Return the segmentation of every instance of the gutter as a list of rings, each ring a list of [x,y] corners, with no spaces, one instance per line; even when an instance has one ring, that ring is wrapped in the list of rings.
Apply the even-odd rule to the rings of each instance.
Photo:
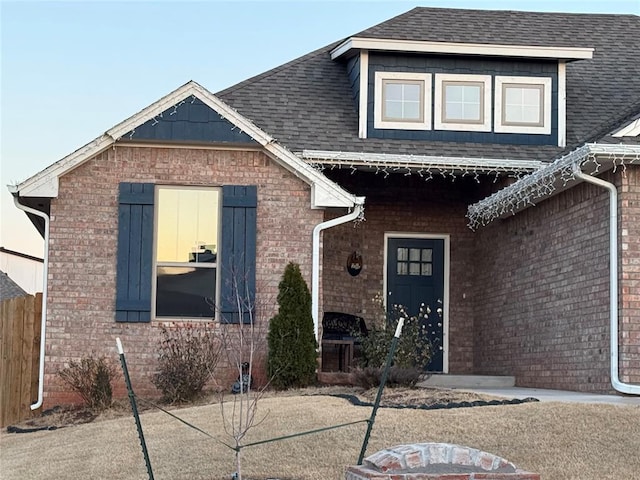
[[[45,356],[46,334],[47,302],[48,280],[49,250],[49,228],[50,220],[48,215],[40,211],[19,203],[19,197],[16,193],[13,197],[15,206],[22,211],[38,216],[44,219],[45,225],[45,233],[44,240],[45,244],[44,253],[43,278],[43,289],[41,321],[40,348],[39,365],[38,388],[38,398],[36,402],[30,406],[31,410],[36,410],[42,406],[43,402],[44,376]]]
[[[354,205],[353,211],[345,215],[319,224],[314,227],[312,237],[312,313],[314,324],[314,332],[316,340],[318,342],[319,324],[319,281],[320,259],[320,233],[324,230],[330,228],[355,220],[363,214],[365,197],[356,197],[356,202]]]
[[[640,386],[622,382],[619,377],[619,356],[618,305],[618,223],[617,219],[618,213],[618,199],[617,190],[614,184],[593,176],[585,174],[582,170],[579,163],[573,164],[573,172],[575,177],[608,190],[609,194],[609,236],[610,270],[610,371],[611,383],[614,389],[621,393],[635,395],[640,395]]]

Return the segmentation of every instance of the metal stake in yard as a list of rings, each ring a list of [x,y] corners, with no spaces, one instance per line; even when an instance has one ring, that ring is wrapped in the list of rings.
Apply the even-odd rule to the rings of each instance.
[[[141,424],[136,402],[135,395],[133,391],[129,375],[123,348],[120,338],[116,338],[116,343],[124,375],[132,410],[135,420],[138,434],[144,457],[149,480],[154,480],[152,469]]]
[[[364,457],[379,405],[387,378],[403,326],[404,322],[404,318],[400,318],[389,350],[380,384],[374,404],[371,416],[367,423],[368,425],[359,457],[357,465],[362,465]]]

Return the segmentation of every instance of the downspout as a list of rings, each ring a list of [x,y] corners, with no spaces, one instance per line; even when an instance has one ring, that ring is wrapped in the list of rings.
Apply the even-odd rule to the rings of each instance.
[[[593,176],[583,173],[580,166],[576,163],[572,169],[576,177],[589,183],[599,186],[608,190],[609,194],[610,207],[609,212],[609,241],[610,263],[610,371],[611,383],[614,389],[620,393],[636,395],[640,395],[640,385],[635,385],[621,382],[619,377],[618,312],[618,223],[617,219],[618,209],[618,199],[617,190],[614,184]]]
[[[319,281],[320,259],[320,234],[323,230],[352,221],[360,216],[364,207],[364,197],[356,197],[356,202],[353,208],[353,211],[348,214],[316,225],[313,230],[312,253],[312,313],[314,324],[314,331],[316,340],[318,340],[319,318]]]
[[[45,213],[19,203],[17,193],[14,197],[14,203],[17,208],[23,211],[43,218],[45,225],[45,233],[44,240],[45,246],[44,251],[43,274],[43,287],[41,323],[39,367],[38,388],[38,398],[36,402],[30,406],[31,410],[35,410],[41,407],[43,403],[44,375],[45,357],[45,351],[47,303],[49,252],[49,216]]]

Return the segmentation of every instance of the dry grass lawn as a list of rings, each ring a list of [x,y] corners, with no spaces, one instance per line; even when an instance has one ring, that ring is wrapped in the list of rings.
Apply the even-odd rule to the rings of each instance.
[[[635,479],[640,469],[640,406],[627,406],[555,403],[527,403],[519,405],[490,406],[444,410],[380,409],[369,446],[368,455],[382,448],[404,443],[436,441],[462,444],[503,456],[522,468],[541,473],[544,480]],[[23,479],[35,480],[54,479],[78,480],[123,478],[147,479],[146,472],[132,415],[53,430],[24,434],[0,434],[0,478],[8,480]],[[243,472],[246,479],[342,479],[344,466],[356,463],[366,427],[364,423],[336,430],[243,449]],[[144,412],[142,420],[155,478],[159,480],[229,479],[234,468],[232,451],[160,412]],[[261,400],[260,412],[267,415],[263,423],[249,434],[247,442],[368,418],[371,408],[354,406],[344,399],[326,396],[302,396],[276,395]],[[213,404],[176,410],[184,419],[225,440],[218,405]]]

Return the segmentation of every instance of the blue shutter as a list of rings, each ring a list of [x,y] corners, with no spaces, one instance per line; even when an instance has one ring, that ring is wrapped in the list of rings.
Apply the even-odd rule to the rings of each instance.
[[[116,295],[116,322],[149,322],[151,309],[153,229],[154,209],[154,184],[146,183],[120,183],[119,196],[117,264]]]
[[[255,290],[256,232],[257,186],[223,186],[222,193],[222,239],[220,253],[221,258],[219,274],[221,277],[220,320],[225,323],[239,323],[241,315],[244,323],[250,323],[250,313],[254,310]],[[238,309],[238,298],[242,304]]]

